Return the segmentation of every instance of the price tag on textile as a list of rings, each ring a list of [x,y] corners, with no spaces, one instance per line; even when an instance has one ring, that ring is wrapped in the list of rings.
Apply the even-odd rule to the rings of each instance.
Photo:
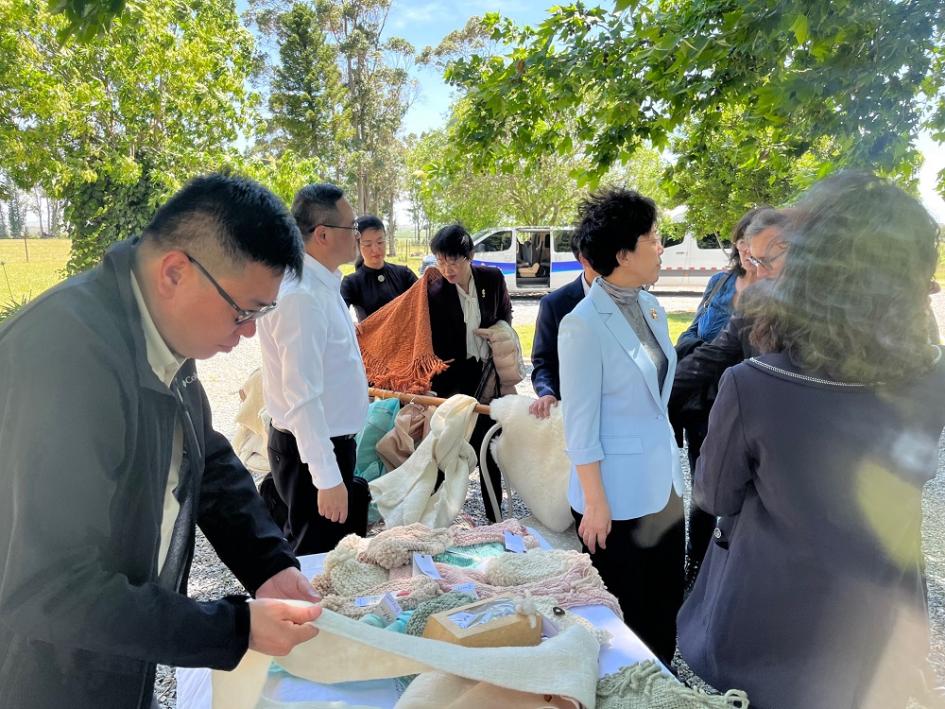
[[[526,553],[524,538],[519,535],[506,530],[504,533],[505,550],[516,553]]]
[[[414,576],[420,575],[424,575],[434,579],[440,580],[442,578],[433,561],[432,556],[415,552],[414,551],[412,567]]]
[[[474,582],[465,582],[467,583],[455,584],[451,587],[451,590],[469,595],[476,599],[479,598]]]

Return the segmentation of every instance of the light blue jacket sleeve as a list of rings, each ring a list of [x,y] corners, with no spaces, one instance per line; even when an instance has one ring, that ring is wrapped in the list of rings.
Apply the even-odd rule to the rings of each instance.
[[[558,349],[563,420],[567,454],[573,465],[579,465],[601,461],[604,457],[600,435],[600,418],[603,375],[603,364],[599,336],[589,324],[576,313],[572,312],[561,321],[558,337]]]

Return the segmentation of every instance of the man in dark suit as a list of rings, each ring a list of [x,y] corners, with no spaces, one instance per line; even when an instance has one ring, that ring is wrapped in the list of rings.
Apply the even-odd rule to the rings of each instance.
[[[532,351],[532,359],[533,369],[531,377],[537,398],[529,408],[530,413],[539,418],[548,418],[552,406],[556,405],[560,399],[559,368],[557,344],[558,329],[561,321],[586,295],[597,274],[582,255],[575,235],[571,242],[571,250],[584,271],[572,282],[555,290],[542,298],[540,302]]]

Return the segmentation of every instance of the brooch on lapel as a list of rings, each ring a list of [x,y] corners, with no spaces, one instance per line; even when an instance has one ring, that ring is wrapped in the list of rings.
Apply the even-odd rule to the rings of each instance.
[[[651,319],[656,320],[658,319],[658,311],[654,308],[650,310],[650,315]]]
[[[385,280],[385,276],[382,274],[377,276],[377,281],[383,283]]]
[[[486,290],[483,288],[481,291],[481,296],[484,300],[486,296]]]

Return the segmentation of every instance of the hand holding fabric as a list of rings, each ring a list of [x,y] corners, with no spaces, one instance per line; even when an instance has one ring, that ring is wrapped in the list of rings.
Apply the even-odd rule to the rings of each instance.
[[[257,599],[249,602],[250,608],[250,631],[249,648],[258,652],[277,657],[286,656],[297,645],[317,636],[318,630],[310,623],[321,615],[321,607],[313,605],[303,607],[270,599]]]
[[[270,578],[257,589],[256,598],[291,599],[314,602],[321,600],[319,595],[315,592],[308,579],[295,567],[288,567],[277,573]]]

